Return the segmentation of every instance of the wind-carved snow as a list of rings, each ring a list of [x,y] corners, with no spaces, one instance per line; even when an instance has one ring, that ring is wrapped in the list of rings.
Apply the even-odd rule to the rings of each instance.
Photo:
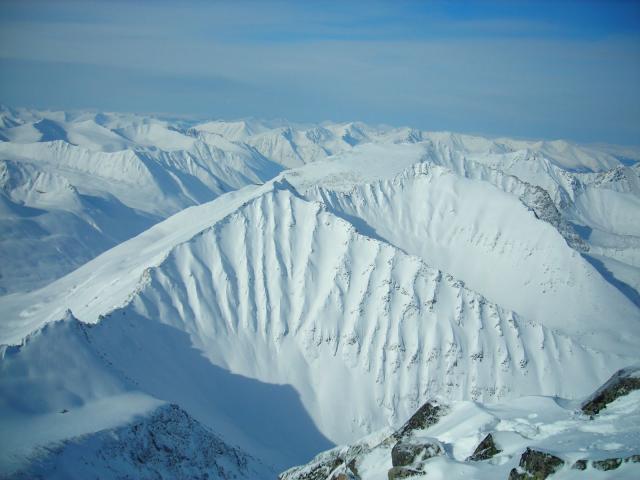
[[[501,188],[517,185],[518,195],[537,213],[555,225],[571,245],[583,252],[593,248],[589,258],[602,274],[624,290],[631,288],[637,297],[638,236],[627,227],[635,222],[639,192],[636,182],[631,192],[615,187],[600,188],[607,171],[637,175],[637,167],[624,167],[638,160],[637,151],[607,146],[584,147],[561,141],[540,142],[493,139],[443,132],[425,132],[410,128],[374,127],[358,122],[311,125],[245,120],[233,122],[218,121],[202,123],[109,113],[71,112],[46,112],[0,107],[0,144],[0,159],[58,176],[93,201],[79,208],[73,203],[48,204],[48,197],[65,197],[57,187],[33,189],[24,197],[5,185],[0,200],[3,204],[2,230],[9,241],[5,243],[0,293],[35,289],[81,265],[99,253],[185,207],[206,202],[223,193],[254,183],[261,183],[275,176],[282,168],[297,167],[354,151],[369,143],[396,146],[414,144],[431,151],[430,160],[454,171],[459,175],[489,182]],[[105,229],[99,217],[124,217],[123,230],[114,224]],[[32,252],[29,265],[15,262],[25,247]],[[579,238],[569,221],[590,232],[588,238]],[[505,181],[513,175],[523,182]]]
[[[319,451],[401,421],[427,398],[492,400],[530,394],[578,397],[592,390],[616,369],[638,361],[639,309],[630,286],[637,289],[638,245],[637,227],[638,166],[622,166],[615,149],[586,149],[561,142],[533,143],[367,126],[359,123],[298,126],[247,121],[192,124],[109,114],[24,113],[13,117],[0,108],[2,162],[0,167],[3,239],[13,243],[3,259],[18,261],[30,249],[43,253],[49,264],[34,262],[34,275],[58,275],[50,262],[69,250],[69,269],[114,243],[122,242],[40,290],[0,298],[0,343],[23,346],[2,348],[0,390],[9,401],[0,406],[2,426],[22,435],[19,455],[50,442],[85,435],[103,440],[100,430],[127,432],[137,414],[148,417],[161,402],[178,403],[188,416],[250,454],[279,467],[303,462]],[[69,244],[86,233],[86,246],[106,245],[72,255]],[[127,241],[144,222],[153,223],[178,210],[182,210]],[[23,398],[42,399],[39,409],[24,411]],[[103,409],[107,423],[95,423]],[[70,308],[81,323],[64,313]]]
[[[464,287],[462,283],[389,245],[358,234],[353,226],[325,211],[320,204],[302,200],[285,185],[259,197],[187,242],[176,246],[161,265],[146,272],[146,283],[125,309],[149,319],[156,319],[188,332],[193,342],[214,363],[237,373],[271,383],[293,385],[316,424],[333,441],[342,442],[388,423],[395,424],[428,396],[489,400],[517,393],[540,392],[573,396],[584,393],[609,373],[611,366],[627,364],[631,357],[585,347],[574,339],[505,310]],[[381,406],[387,412],[384,419],[376,412]]]
[[[173,227],[161,225],[104,256],[25,301],[42,303],[37,319],[72,300],[79,305],[80,318],[99,323],[87,331],[93,350],[142,394],[181,405],[188,413],[253,454],[284,467],[328,446],[323,437],[340,444],[388,424],[396,425],[427,397],[486,400],[528,393],[582,395],[617,368],[631,362],[623,347],[610,348],[607,342],[601,351],[582,346],[577,340],[493,304],[448,275],[386,243],[359,234],[352,225],[328,212],[320,203],[306,201],[284,180],[185,211],[182,217],[200,220],[202,226],[192,225],[192,234],[179,233],[166,237]],[[292,385],[310,419],[294,422],[303,432],[276,433],[288,422],[279,419],[269,402],[258,424],[244,416],[256,406],[240,409],[236,383],[224,389],[226,375],[238,375],[273,385]],[[148,258],[139,265],[143,284],[119,284],[116,257],[135,252],[137,258]],[[83,309],[82,302],[97,296],[103,301]],[[286,394],[287,415],[292,415],[294,401]],[[125,305],[113,311],[111,306],[121,294]],[[67,282],[73,282],[75,289],[63,294]],[[282,438],[279,451],[272,450],[276,438]],[[278,457],[277,452],[290,452],[289,457]],[[255,399],[264,403],[264,392]],[[606,324],[599,331],[607,336]],[[52,378],[65,373],[61,368]]]
[[[531,143],[500,139],[491,142],[485,139],[452,134],[432,135],[425,136],[431,141],[430,161],[444,166],[467,178],[483,179],[504,190],[502,178],[515,176],[526,191],[517,193],[537,214],[554,225],[573,247],[584,253],[586,258],[609,280],[637,305],[640,305],[640,273],[639,236],[637,231],[640,191],[640,169],[636,154],[630,153],[623,160],[630,165],[623,164],[608,151],[616,153],[616,149],[588,149],[560,141]]]
[[[276,180],[221,196],[213,202],[188,209],[115,248],[39,292],[0,299],[0,307],[10,317],[2,325],[3,339],[17,339],[60,315],[69,306],[82,321],[99,324],[88,332],[95,350],[145,395],[179,404],[194,417],[252,453],[283,466],[321,448],[329,440],[340,444],[388,424],[395,425],[428,397],[487,400],[531,393],[575,397],[590,391],[615,369],[637,361],[637,310],[582,259],[550,222],[541,220],[517,197],[485,181],[463,178],[440,166],[414,162],[423,158],[424,146],[365,147],[335,162],[313,164],[281,174]],[[278,424],[251,424],[237,409],[238,399],[234,390],[217,388],[222,371],[271,385],[290,385],[299,397],[304,413],[296,423],[307,432],[280,436]],[[581,305],[540,302],[541,289],[558,290]],[[501,301],[521,301],[516,313],[474,291],[491,288],[490,278]],[[450,272],[457,264],[469,285],[476,274],[479,287],[469,291],[459,279],[438,269],[446,260]],[[273,449],[274,438],[284,438],[279,452],[299,452],[280,459]],[[439,237],[446,242],[450,251],[437,250]],[[502,298],[498,285],[514,287]],[[521,185],[516,178],[506,177],[505,185]],[[521,273],[513,273],[516,262],[525,262]],[[268,403],[264,418],[275,418]],[[545,315],[565,308],[568,315]],[[202,374],[183,375],[196,367]],[[531,317],[521,313],[529,305]]]
[[[211,138],[206,142],[169,128],[158,122],[147,124],[130,120],[112,126],[113,130],[102,127],[93,120],[55,124],[68,135],[48,141],[17,142],[0,142],[0,187],[2,246],[2,267],[0,271],[0,293],[27,290],[43,285],[76,268],[105,250],[145,230],[155,223],[189,206],[206,202],[222,194],[250,184],[261,183],[279,173],[283,167],[265,158],[252,147],[231,142],[221,137]],[[77,129],[85,130],[85,126],[106,143],[99,145],[74,136]],[[104,137],[105,131],[125,142],[114,150]],[[79,146],[70,143],[70,138],[83,141]],[[29,262],[21,262],[27,250]]]
[[[514,310],[525,317],[573,335],[585,336],[581,341],[600,346],[609,341],[618,344],[619,338],[605,339],[599,330],[605,317],[613,331],[626,331],[629,318],[638,318],[637,307],[607,281],[560,235],[553,222],[544,217],[541,210],[529,212],[534,187],[496,171],[492,183],[463,178],[427,161],[411,166],[395,177],[363,183],[361,179],[350,180],[347,176],[331,173],[333,168],[351,170],[366,159],[368,168],[375,170],[375,158],[386,159],[379,152],[376,158],[370,150],[324,165],[322,173],[311,182],[298,179],[295,170],[287,174],[293,183],[298,184],[306,197],[322,201],[330,210],[358,226],[363,233],[383,240],[423,259],[428,263],[465,281],[468,286],[500,305]],[[554,206],[543,203],[542,207],[557,213]],[[628,343],[629,353],[634,347]],[[480,169],[479,174],[489,174]]]
[[[439,170],[433,183],[431,175],[422,173],[415,178],[397,182],[386,181],[357,187],[346,194],[320,188],[308,194],[313,198],[321,198],[332,210],[349,218],[359,218],[377,235],[394,244],[463,279],[473,287],[503,305],[507,305],[533,318],[542,318],[553,310],[557,316],[565,316],[557,308],[562,299],[582,297],[581,284],[592,290],[603,290],[607,295],[610,291],[594,270],[574,251],[569,248],[555,230],[537,221],[533,215],[528,219],[514,198],[492,192],[483,185],[464,182]],[[574,319],[586,312],[588,317],[605,314],[599,309],[591,310],[592,303],[597,305],[602,299],[601,293],[582,311],[577,311],[571,306]],[[544,309],[538,314],[533,308]],[[475,259],[470,265],[469,258]]]

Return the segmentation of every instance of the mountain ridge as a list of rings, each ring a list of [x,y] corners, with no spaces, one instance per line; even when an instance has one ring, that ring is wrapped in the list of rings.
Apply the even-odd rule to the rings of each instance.
[[[320,450],[351,441],[381,428],[394,428],[427,398],[464,402],[502,402],[529,394],[580,398],[605,380],[614,370],[637,362],[640,316],[637,299],[640,236],[633,225],[640,188],[639,166],[628,166],[605,151],[570,145],[499,140],[354,123],[296,126],[287,124],[174,122],[135,116],[30,112],[17,119],[3,114],[1,134],[12,141],[0,143],[2,231],[35,250],[71,225],[59,249],[86,227],[106,238],[117,246],[70,257],[68,266],[94,258],[41,288],[0,296],[1,392],[10,401],[0,405],[0,423],[20,434],[17,455],[29,464],[28,452],[51,441],[40,434],[66,424],[100,443],[98,430],[126,432],[134,415],[147,416],[157,405],[174,404],[206,429],[277,470],[306,461]],[[36,124],[46,118],[68,138],[45,143]],[[86,418],[106,405],[110,425],[100,426]],[[36,411],[21,405],[15,395],[40,400]],[[76,439],[78,431],[63,429],[59,440]],[[132,170],[123,177],[117,166],[128,158]],[[4,257],[20,262],[15,243]],[[61,254],[44,248],[45,258],[59,259]],[[7,472],[7,460],[0,458],[0,472]],[[119,177],[137,188],[116,185]],[[32,273],[51,276],[44,266]]]

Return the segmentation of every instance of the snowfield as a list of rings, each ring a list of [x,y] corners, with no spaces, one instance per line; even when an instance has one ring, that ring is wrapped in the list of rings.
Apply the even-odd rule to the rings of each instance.
[[[639,455],[638,396],[632,393],[591,423],[573,411],[580,402],[619,369],[640,363],[640,153],[629,149],[476,137],[360,124],[299,125],[253,121],[196,123],[121,114],[41,112],[3,108],[0,114],[0,289],[0,472],[0,476],[68,478],[131,476],[170,478],[269,478],[338,444],[351,444],[364,436],[372,449],[358,470],[361,478],[387,478],[393,445],[376,446],[429,399],[449,406],[447,418],[424,433],[447,453],[434,461],[428,477],[459,468],[468,478],[508,478],[525,447],[552,449],[568,462],[595,441],[600,446],[585,458],[598,461],[606,450]],[[489,430],[505,446],[503,455],[481,467],[463,462]],[[640,472],[638,465],[628,461],[616,472]]]

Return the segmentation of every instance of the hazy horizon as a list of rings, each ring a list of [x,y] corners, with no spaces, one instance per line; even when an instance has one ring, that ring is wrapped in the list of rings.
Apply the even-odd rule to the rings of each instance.
[[[564,139],[587,143],[640,145],[640,33],[638,29],[640,6],[631,2],[519,2],[517,6],[501,1],[461,4],[454,2],[290,2],[284,1],[242,2],[117,2],[64,0],[57,2],[4,2],[0,8],[0,62],[4,74],[0,82],[0,101],[10,106],[60,110],[94,110],[196,116],[200,118],[285,118],[293,122],[352,121],[485,135],[533,139]]]

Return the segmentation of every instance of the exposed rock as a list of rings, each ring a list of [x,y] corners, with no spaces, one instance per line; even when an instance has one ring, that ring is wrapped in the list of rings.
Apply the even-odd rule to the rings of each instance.
[[[610,403],[622,396],[626,395],[635,390],[640,389],[640,367],[630,367],[618,371],[599,389],[594,394],[589,400],[582,405],[582,411],[587,414],[592,416],[597,414]]]
[[[400,440],[408,434],[415,430],[422,430],[435,425],[446,412],[446,408],[434,403],[427,402],[419,408],[404,425],[393,434],[394,439]]]
[[[275,472],[247,453],[226,443],[219,437],[192,417],[178,405],[164,404],[147,414],[126,425],[69,439],[38,452],[26,470],[17,472],[9,479],[80,478],[103,480],[117,478],[151,478],[162,480],[181,478],[238,479],[274,478]],[[64,473],[72,471],[73,475]]]
[[[356,464],[357,459],[356,458],[352,458],[347,465],[347,467],[355,476],[359,478],[358,470]]]
[[[557,208],[548,192],[542,187],[524,182],[525,190],[519,198],[534,214],[537,218],[554,226],[565,239],[568,245],[580,252],[587,253],[590,249],[589,244],[582,239],[577,233],[571,224],[565,220],[560,212]]]
[[[519,464],[519,469],[512,469],[509,476],[509,480],[543,480],[560,469],[566,463],[561,459],[551,454],[527,448],[521,457]]]
[[[360,480],[357,467],[358,457],[371,450],[367,445],[359,444],[347,448],[343,447],[336,448],[322,453],[317,456],[308,464],[291,468],[278,476],[278,480]]]
[[[467,460],[474,461],[479,461],[488,459],[493,457],[497,454],[503,450],[498,449],[492,436],[492,434],[488,434],[480,443],[477,447],[474,452]]]
[[[388,480],[392,480],[412,477],[417,475],[421,475],[425,472],[408,467],[392,467],[388,472]]]
[[[330,478],[330,480],[360,480],[360,477],[357,472],[357,468],[355,466],[356,459],[354,458],[347,464],[342,463],[342,466],[339,466]]]
[[[585,459],[579,459],[573,464],[571,468],[573,469],[580,470],[586,470],[587,466],[587,460]]]
[[[331,480],[351,480],[347,474],[345,473],[337,473],[331,477]]]
[[[607,471],[617,469],[622,463],[622,458],[608,458],[610,459],[605,459],[597,461],[592,461],[592,465],[595,469],[603,471]]]
[[[419,461],[423,461],[436,456],[443,455],[444,451],[440,445],[434,442],[410,443],[401,441],[394,446],[391,452],[393,466],[407,466]]]
[[[326,480],[334,470],[344,463],[344,461],[336,452],[330,451],[322,459],[301,467],[295,467],[284,472],[279,475],[279,480]]]
[[[638,454],[634,454],[636,455],[632,455],[624,460],[626,461],[624,462],[640,463],[640,455]]]

